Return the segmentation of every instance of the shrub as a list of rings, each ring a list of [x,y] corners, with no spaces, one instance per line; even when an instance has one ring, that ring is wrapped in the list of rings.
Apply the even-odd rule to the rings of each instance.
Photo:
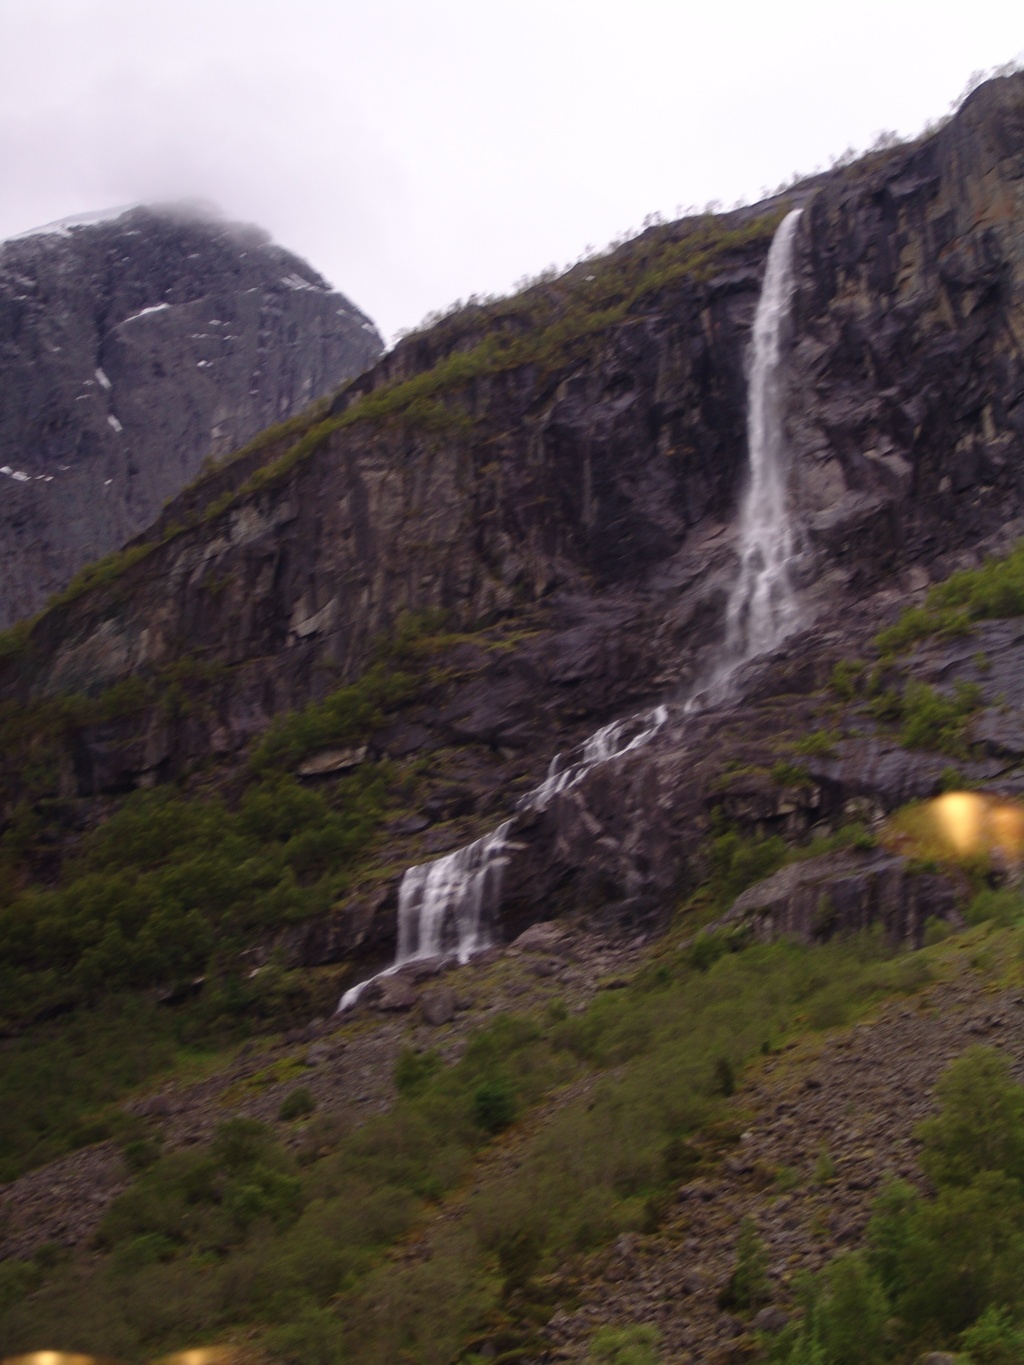
[[[543,1239],[537,1228],[523,1227],[499,1237],[496,1247],[498,1264],[504,1279],[504,1294],[507,1298],[511,1293],[525,1291],[539,1266],[543,1247]]]
[[[647,1324],[621,1328],[606,1327],[598,1329],[590,1341],[586,1358],[587,1365],[656,1365],[658,1358],[657,1347],[660,1335],[657,1329]]]
[[[804,1277],[798,1288],[804,1311],[801,1321],[785,1330],[772,1356],[780,1365],[875,1365],[888,1357],[886,1335],[889,1306],[885,1293],[876,1276],[859,1252],[836,1257],[819,1275]]]
[[[797,753],[808,756],[819,756],[826,757],[831,756],[840,737],[836,732],[821,730],[809,733],[797,740],[793,746]]]
[[[836,1179],[837,1171],[835,1162],[826,1146],[822,1144],[819,1149],[814,1171],[814,1179],[816,1184],[823,1185],[830,1183]]]
[[[332,744],[346,744],[365,738],[384,723],[385,712],[410,697],[417,686],[415,680],[407,674],[378,664],[366,672],[357,682],[338,689],[323,700],[282,716],[273,722],[250,760],[252,769],[258,774],[293,766],[309,754]]]
[[[961,1344],[968,1357],[969,1365],[1018,1365],[1024,1358],[1024,1332],[1005,1309],[990,1304],[976,1322],[961,1335]]]
[[[302,1086],[292,1091],[283,1099],[278,1112],[278,1116],[281,1121],[289,1122],[312,1114],[316,1108],[316,1100],[308,1087]]]
[[[689,962],[697,971],[706,972],[720,958],[731,950],[729,936],[722,933],[715,934],[703,932],[698,934],[689,952]]]
[[[933,1337],[949,1340],[968,1328],[992,1302],[1014,1310],[1024,1309],[1024,1285],[1020,1283],[1019,1268],[1024,1249],[1024,1211],[1019,1184],[999,1171],[984,1171],[966,1186],[942,1188],[933,1200],[925,1200],[900,1185],[880,1198],[868,1232],[872,1248],[870,1259],[910,1342]]]
[[[780,761],[771,767],[770,774],[773,782],[781,786],[796,786],[805,785],[810,782],[810,775],[806,768],[784,761]]]
[[[735,1073],[732,1063],[725,1057],[719,1057],[715,1062],[713,1067],[714,1085],[714,1092],[724,1097],[728,1097],[735,1093],[736,1086]]]
[[[289,1365],[340,1365],[345,1358],[342,1324],[337,1316],[328,1309],[308,1305],[296,1320],[286,1325],[275,1328],[266,1336],[266,1343],[272,1354],[273,1359],[285,1362]]]
[[[101,1224],[98,1239],[102,1246],[114,1249],[142,1238],[158,1238],[175,1250],[187,1245],[200,1250],[224,1247],[244,1239],[257,1220],[284,1228],[298,1217],[303,1200],[300,1182],[292,1173],[291,1162],[265,1125],[252,1120],[238,1118],[221,1123],[209,1147],[170,1153],[149,1166],[126,1192],[113,1201]],[[133,1253],[122,1253],[133,1263]]]
[[[1024,1088],[1012,1080],[1007,1059],[994,1047],[979,1045],[970,1048],[947,1068],[935,1089],[942,1108],[939,1114],[918,1126],[917,1134],[924,1144],[921,1161],[925,1171],[938,1186],[966,1186],[981,1172],[999,1171],[1015,1179],[1024,1180]]]
[[[930,590],[924,606],[911,608],[904,612],[896,624],[879,633],[875,642],[882,655],[903,652],[919,640],[935,634],[950,636],[967,633],[972,622],[984,619],[1011,617],[1024,614],[1024,542],[1020,542],[1006,557],[988,560],[981,568],[957,572]]]
[[[437,1072],[441,1065],[441,1059],[435,1050],[420,1051],[407,1047],[403,1047],[396,1063],[394,1073],[394,1083],[400,1095],[415,1095],[422,1092],[430,1080]]]
[[[138,1172],[144,1170],[155,1163],[160,1158],[161,1143],[158,1138],[150,1137],[140,1137],[127,1141],[122,1149],[122,1154],[126,1164],[131,1172]]]
[[[517,1109],[517,1102],[514,1087],[505,1077],[494,1077],[484,1081],[475,1091],[472,1098],[472,1111],[474,1122],[485,1131],[492,1134],[502,1131],[514,1121]]]
[[[722,902],[731,901],[749,886],[772,874],[787,860],[789,852],[784,841],[777,836],[747,839],[734,830],[728,829],[712,838],[710,848],[711,884],[717,898]]]
[[[953,698],[945,696],[925,683],[912,679],[907,684],[902,701],[902,716],[901,743],[908,748],[932,749],[956,755],[965,751],[964,726],[967,718],[980,704],[980,693],[975,684],[958,683]]]
[[[752,1218],[746,1216],[741,1222],[738,1239],[735,1267],[729,1280],[719,1296],[719,1305],[724,1308],[732,1307],[749,1312],[767,1302],[770,1296],[770,1286],[767,1276],[769,1258],[767,1249]]]
[[[1004,928],[1020,923],[1024,916],[1024,892],[1018,887],[1003,887],[995,889],[986,888],[976,894],[965,909],[965,917],[969,923],[974,924],[986,921],[992,921]]]
[[[891,687],[878,690],[873,696],[869,708],[871,713],[874,718],[885,723],[892,723],[898,721],[903,714],[904,706],[903,696],[897,689]]]
[[[865,664],[858,660],[840,660],[834,666],[830,675],[829,684],[832,689],[841,700],[847,701],[852,699],[860,686]]]

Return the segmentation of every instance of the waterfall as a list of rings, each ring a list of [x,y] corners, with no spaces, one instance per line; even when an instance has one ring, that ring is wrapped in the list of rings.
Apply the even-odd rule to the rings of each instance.
[[[500,901],[502,873],[506,862],[505,850],[512,820],[507,820],[491,833],[431,863],[412,866],[406,870],[399,888],[398,939],[395,962],[380,976],[389,975],[411,962],[437,956],[455,956],[461,964],[491,943],[491,920]],[[342,997],[337,1009],[344,1010],[356,1003],[369,980],[350,988]]]
[[[623,720],[613,722],[593,733],[576,752],[578,756],[563,762],[561,754],[556,754],[550,763],[547,775],[541,784],[520,801],[519,808],[526,810],[544,810],[554,796],[575,787],[593,767],[640,747],[648,742],[668,719],[667,707],[659,706],[648,712],[640,713]]]
[[[800,209],[785,217],[771,244],[751,342],[747,418],[750,473],[739,517],[739,572],[726,605],[726,637],[711,679],[685,704],[688,711],[700,709],[700,695],[721,693],[739,664],[776,646],[797,627],[801,618],[791,572],[798,555],[796,528],[789,512],[786,488],[787,465],[783,423],[784,373],[782,342],[794,285],[792,269],[793,241]],[[491,932],[499,906],[513,820],[507,820],[491,833],[435,861],[407,868],[400,885],[398,942],[395,963],[380,975],[390,975],[409,962],[440,955],[457,957],[460,964],[493,941]],[[592,769],[647,744],[668,720],[668,708],[660,706],[600,728],[565,760],[556,754],[543,781],[517,803],[519,811],[544,810],[554,797],[577,786]],[[337,1007],[342,1011],[354,1004],[370,981],[364,981],[346,991]]]
[[[797,538],[787,499],[787,468],[783,408],[785,393],[782,342],[794,285],[792,266],[794,237],[801,210],[793,210],[783,220],[770,247],[763,286],[755,316],[751,346],[747,412],[749,479],[739,515],[739,572],[726,607],[726,634],[723,664],[726,669],[775,647],[799,625],[799,609],[791,572],[798,553]]]
[[[510,818],[487,835],[431,863],[411,866],[404,874],[399,888],[398,939],[395,962],[379,976],[391,975],[410,962],[437,956],[450,956],[462,963],[493,942],[492,930],[500,902],[503,870],[507,862],[508,838],[513,822]],[[595,767],[645,745],[668,719],[667,707],[659,707],[607,725],[588,738],[565,763],[556,755],[543,782],[519,800],[517,810],[544,810],[555,795],[572,789]],[[337,1009],[344,1010],[355,1004],[370,980],[352,986],[342,997]]]

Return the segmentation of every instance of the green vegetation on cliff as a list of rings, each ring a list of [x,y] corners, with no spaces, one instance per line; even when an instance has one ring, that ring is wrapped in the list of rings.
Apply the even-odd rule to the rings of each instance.
[[[334,1007],[345,962],[318,974],[288,970],[264,956],[279,935],[343,902],[355,886],[379,881],[383,825],[390,812],[407,812],[422,779],[415,764],[396,764],[367,751],[367,744],[408,702],[434,693],[446,676],[437,666],[438,651],[465,638],[445,633],[442,614],[406,614],[377,649],[377,660],[358,681],[277,718],[248,754],[124,796],[81,798],[65,794],[78,728],[114,722],[142,713],[186,716],[215,704],[231,672],[190,659],[146,678],[132,678],[93,697],[60,696],[0,710],[0,798],[9,813],[0,841],[0,1029],[14,1033],[0,1071],[0,1179],[117,1131],[116,1098],[174,1060],[177,1049],[192,1050],[309,1019]],[[341,769],[306,782],[296,771],[308,756],[341,749]],[[112,1057],[109,1046],[121,1027],[131,1030],[132,1046]],[[245,953],[261,944],[258,973]],[[172,1010],[160,1004],[160,997],[180,1001]]]
[[[1024,541],[1005,556],[991,558],[979,568],[959,571],[930,589],[924,605],[904,611],[897,623],[877,634],[876,644],[882,655],[892,655],[905,651],[918,641],[935,635],[946,636],[967,634],[975,621],[1024,615]]]

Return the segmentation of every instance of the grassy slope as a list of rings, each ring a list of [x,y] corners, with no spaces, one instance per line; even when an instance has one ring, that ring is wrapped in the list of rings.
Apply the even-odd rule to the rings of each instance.
[[[2,1345],[7,1352],[36,1344],[62,1323],[61,1346],[135,1356],[224,1334],[253,1321],[286,1354],[343,1350],[347,1360],[445,1360],[459,1356],[480,1333],[524,1348],[538,1313],[546,1321],[560,1296],[546,1280],[627,1229],[656,1227],[679,1179],[713,1167],[737,1136],[727,1092],[746,1062],[811,1027],[832,1027],[887,995],[919,987],[928,967],[870,940],[809,950],[786,945],[728,953],[703,972],[669,942],[662,943],[628,987],[601,993],[583,1015],[568,1015],[554,1001],[540,1016],[501,1016],[477,1031],[459,1061],[448,1065],[430,1054],[408,1054],[398,1063],[399,1100],[390,1112],[345,1136],[313,1116],[298,1163],[272,1134],[230,1124],[213,1146],[158,1158],[108,1213],[100,1233],[101,1256],[5,1265],[8,1304]],[[425,1224],[433,1228],[430,1259],[381,1256],[387,1246]],[[445,1199],[458,1189],[458,1222],[450,1224]],[[513,1142],[515,1163],[500,1157]],[[483,1157],[471,1188],[465,1179]]]
[[[348,1136],[314,1128],[304,1164],[284,1150],[274,1133],[228,1131],[211,1149],[156,1159],[106,1218],[99,1257],[7,1263],[8,1350],[38,1343],[46,1321],[67,1323],[66,1345],[135,1355],[255,1324],[280,1353],[323,1358],[442,1360],[465,1353],[480,1333],[517,1350],[527,1349],[533,1323],[560,1303],[557,1277],[624,1229],[655,1226],[679,1177],[713,1166],[732,1128],[721,1126],[733,1080],[754,1055],[812,1027],[833,1027],[894,991],[915,990],[928,977],[927,954],[891,959],[872,941],[811,950],[786,946],[719,952],[700,939],[688,955],[680,952],[665,940],[629,988],[601,995],[581,1017],[554,1006],[541,1016],[500,1018],[482,1029],[458,1063],[411,1056],[400,1072],[402,1095],[392,1112]],[[769,840],[751,842],[722,826],[708,846],[709,881],[687,912],[708,914],[791,852]],[[451,1228],[442,1213],[469,1173],[508,1123],[522,1135],[514,1174],[499,1160],[458,1201],[464,1216]],[[280,723],[255,764],[257,771],[323,740],[321,711]],[[24,1039],[26,1066],[68,1072],[75,1036],[54,1025],[52,1037]],[[822,702],[833,717],[872,705],[858,691],[864,668],[847,668]],[[439,1228],[430,1260],[384,1254],[423,1223]],[[150,1060],[163,1067],[177,1062],[188,1008],[174,1030],[153,1036]],[[92,1015],[97,1032],[79,1048],[100,1056],[111,1013]],[[115,1077],[100,1076],[111,1093],[141,1077],[128,1056]],[[791,747],[813,754],[831,741],[826,730],[811,732]],[[798,764],[786,762],[774,776],[785,783],[799,779]],[[119,1134],[127,1150],[139,1137],[130,1127]],[[357,698],[347,696],[337,715],[350,716]],[[72,1094],[65,1124],[80,1123]],[[130,849],[133,841],[116,838],[110,849]]]

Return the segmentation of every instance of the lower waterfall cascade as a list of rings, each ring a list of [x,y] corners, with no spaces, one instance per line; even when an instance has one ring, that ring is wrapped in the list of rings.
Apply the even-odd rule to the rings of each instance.
[[[783,220],[772,241],[752,331],[747,416],[750,473],[739,516],[739,572],[728,599],[725,616],[726,633],[711,678],[686,703],[686,711],[701,709],[700,699],[718,696],[741,664],[774,648],[801,623],[792,569],[800,553],[798,531],[788,507],[784,417],[785,373],[783,342],[794,285],[792,266],[795,233],[801,210],[793,210]],[[340,999],[338,1011],[353,1007],[370,982],[392,974],[411,962],[446,955],[463,963],[492,944],[514,816],[488,834],[432,862],[412,866],[405,871],[398,892],[398,938],[395,962],[382,972],[349,988]],[[518,802],[518,811],[542,811],[555,797],[576,787],[591,770],[648,744],[668,720],[668,707],[661,705],[603,726],[564,759],[556,753],[542,782]]]
[[[508,836],[514,820],[509,818],[490,833],[430,863],[410,866],[403,876],[398,895],[398,938],[395,963],[377,976],[389,975],[411,962],[441,955],[453,956],[461,963],[492,943],[492,927],[501,896],[502,877],[509,849]],[[662,706],[601,727],[564,761],[556,753],[544,781],[520,800],[517,810],[543,810],[555,796],[574,788],[593,767],[645,745],[668,719],[668,708]],[[340,999],[339,1011],[353,1006],[373,977],[350,988]]]

